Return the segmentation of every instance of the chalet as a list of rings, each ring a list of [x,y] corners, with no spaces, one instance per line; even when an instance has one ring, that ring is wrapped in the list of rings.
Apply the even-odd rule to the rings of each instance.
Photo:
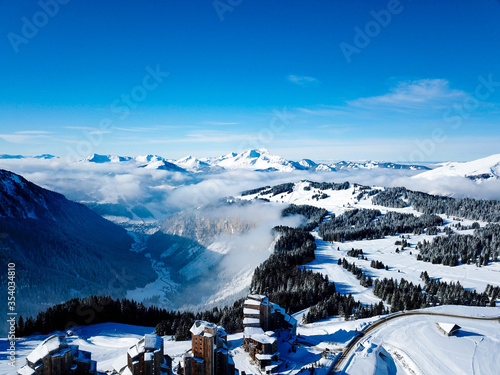
[[[446,335],[449,336],[453,335],[457,333],[461,327],[455,324],[449,323],[437,323],[437,326],[440,331]]]
[[[198,320],[193,325],[190,330],[192,337],[192,348],[190,352],[184,354],[183,359],[184,375],[235,375],[235,364],[229,352],[227,342],[227,334],[223,328],[212,323]]]
[[[21,368],[16,373],[20,375],[96,375],[96,361],[91,361],[91,352],[81,351],[77,345],[69,345],[64,336],[53,335],[46,339],[31,352],[26,359],[26,365]]]

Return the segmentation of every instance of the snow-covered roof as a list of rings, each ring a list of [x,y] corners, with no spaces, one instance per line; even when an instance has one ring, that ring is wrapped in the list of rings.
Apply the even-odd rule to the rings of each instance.
[[[276,338],[268,336],[260,327],[245,327],[244,330],[244,337],[246,338],[250,338],[258,342],[265,344],[272,344],[276,342]]]
[[[261,302],[256,300],[250,299],[248,299],[244,301],[244,305],[251,305],[260,306]]]
[[[264,332],[262,328],[258,327],[245,327],[244,330],[244,337],[250,337],[253,335],[264,334]]]
[[[50,353],[56,350],[58,350],[61,345],[61,341],[59,335],[52,335],[45,340],[40,344],[28,355],[27,360],[32,363],[36,363]]]
[[[266,374],[268,372],[273,372],[273,370],[277,368],[277,366],[278,368],[280,363],[275,363],[277,364],[273,364],[265,367]]]
[[[260,317],[260,310],[258,309],[248,308],[244,308],[243,310],[243,314],[246,315],[259,315]]]
[[[449,323],[437,323],[440,328],[447,334],[449,335],[454,332],[461,328],[461,327],[455,324]]]
[[[193,324],[193,325],[189,331],[195,335],[199,335],[201,334],[207,329],[213,330],[215,333],[217,329],[218,328],[216,324],[204,321],[198,320]]]
[[[19,375],[31,375],[35,374],[35,370],[26,365],[22,367],[17,371],[17,374]]]
[[[163,345],[163,339],[157,335],[153,334],[146,334],[144,337],[144,345],[145,349],[161,349]]]
[[[249,324],[260,324],[260,319],[258,318],[244,318],[243,323],[244,325]]]
[[[118,358],[115,362],[113,362],[112,366],[115,371],[121,374],[124,369],[125,368],[126,368],[128,364],[128,360],[126,355],[123,355],[119,357]]]
[[[139,343],[129,348],[128,353],[129,354],[131,358],[135,358],[140,352]]]
[[[152,361],[154,357],[153,354],[154,353],[148,352],[144,354],[144,361]]]
[[[256,358],[259,360],[272,360],[273,356],[272,354],[256,354]]]

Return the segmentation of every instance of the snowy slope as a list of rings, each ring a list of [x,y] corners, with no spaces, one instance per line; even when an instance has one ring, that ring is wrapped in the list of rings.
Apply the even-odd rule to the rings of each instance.
[[[468,162],[458,163],[460,162],[449,162],[444,164],[436,169],[419,174],[413,177],[417,179],[427,179],[431,180],[448,177],[465,177],[477,181],[492,179],[498,179],[500,176],[500,154],[496,154],[488,157]]]
[[[419,235],[407,234],[410,246],[397,253],[395,242],[401,238],[397,236],[388,236],[383,239],[341,242],[328,242],[321,239],[316,231],[312,231],[317,247],[315,260],[304,267],[308,269],[327,275],[329,279],[335,281],[338,291],[346,294],[351,293],[358,300],[366,304],[372,304],[381,301],[372,293],[371,288],[362,287],[354,275],[337,264],[338,260],[344,258],[362,269],[367,276],[399,279],[403,278],[416,284],[423,284],[419,274],[426,270],[432,277],[439,277],[445,282],[458,281],[466,288],[472,288],[482,293],[488,284],[500,286],[500,263],[494,262],[486,267],[480,267],[464,264],[454,267],[450,267],[417,260],[418,251],[415,247],[418,242],[432,241],[435,236],[425,234]],[[353,208],[377,209],[384,213],[392,211],[422,215],[411,207],[401,208],[391,208],[374,205],[371,198],[364,198],[358,201],[357,197],[361,191],[362,187],[352,184],[345,190],[320,189],[313,187],[311,182],[306,180],[293,183],[293,188],[286,192],[274,195],[266,190],[259,193],[241,196],[241,199],[253,199],[257,198],[266,199],[272,202],[301,205],[310,205],[327,209],[332,214],[339,215]],[[363,260],[347,256],[347,251],[353,248],[362,249],[369,260]],[[389,271],[370,268],[371,260],[380,261],[389,267]],[[457,232],[453,225],[459,222],[443,215],[444,227],[448,227]],[[472,220],[461,220],[461,225],[472,225]],[[470,231],[459,231],[460,234],[470,234]],[[325,198],[317,199],[320,194],[326,194]],[[479,223],[483,226],[487,223]]]
[[[344,369],[345,372],[353,375],[376,374],[448,374],[452,375],[465,374],[497,374],[500,367],[500,357],[493,354],[500,352],[500,332],[497,321],[480,321],[454,317],[432,316],[409,316],[393,320],[370,334],[361,341],[356,351]],[[473,316],[488,308],[465,309],[453,306],[448,306],[437,311],[460,315],[464,312]],[[449,337],[444,335],[437,327],[437,323],[458,324],[461,328],[458,334]],[[496,316],[500,315],[500,308],[489,308],[492,315]],[[426,311],[437,312],[433,308]]]

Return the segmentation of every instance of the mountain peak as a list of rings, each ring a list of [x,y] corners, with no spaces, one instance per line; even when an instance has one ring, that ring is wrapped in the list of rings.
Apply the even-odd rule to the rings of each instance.
[[[162,161],[165,159],[157,155],[149,154],[147,155],[140,155],[136,157],[135,158],[136,161],[142,163],[154,162],[158,161]]]

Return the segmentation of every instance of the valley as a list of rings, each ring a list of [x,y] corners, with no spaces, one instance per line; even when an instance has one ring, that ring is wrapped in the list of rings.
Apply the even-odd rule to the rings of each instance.
[[[499,316],[500,278],[498,220],[500,213],[498,201],[431,195],[418,191],[340,180],[347,172],[288,170],[293,163],[257,151],[229,156],[222,160],[236,160],[238,166],[230,171],[207,172],[212,162],[185,158],[186,172],[180,184],[169,171],[153,169],[139,179],[141,185],[158,173],[147,188],[151,193],[160,186],[171,186],[154,198],[87,202],[93,191],[85,193],[85,205],[77,204],[5,171],[2,176],[2,223],[8,246],[25,246],[12,225],[24,220],[38,234],[37,226],[47,228],[47,222],[77,222],[67,217],[78,217],[80,225],[90,218],[128,241],[120,260],[135,265],[112,269],[106,295],[135,301],[143,306],[172,310],[202,312],[231,305],[250,292],[266,293],[298,319],[300,348],[296,353],[283,349],[280,373],[292,374],[314,367],[318,374],[344,370],[348,373],[427,374],[437,365],[429,354],[441,350],[441,341],[414,349],[409,343],[435,334],[433,326],[438,316],[409,314],[363,336],[348,355],[339,356],[362,329],[379,321],[379,310],[385,315],[407,309],[404,283],[412,283],[425,297],[425,305],[416,307],[418,311],[469,316]],[[112,322],[78,328],[78,345],[96,353],[101,372],[112,370],[110,356],[119,356],[132,341],[134,331],[154,332],[156,327],[114,326]],[[486,327],[497,322],[471,322],[440,316],[441,321],[459,322],[465,332],[474,332],[471,339],[461,335],[458,354],[471,361],[471,368],[486,374],[496,364],[478,354],[485,365],[476,363],[476,354],[495,347],[496,339],[490,337]],[[235,173],[246,178],[233,186],[223,188],[194,201],[183,199],[181,205],[171,203],[174,196],[182,191],[194,194],[214,178],[222,180]],[[35,302],[21,311],[25,317],[70,298],[39,282],[36,296],[44,299],[45,305]],[[259,374],[258,370],[241,348],[241,334],[236,331],[230,334],[231,351],[237,368],[249,374]],[[368,169],[383,168],[412,186],[412,181],[429,172],[429,168],[395,168],[372,163]],[[121,174],[134,173],[138,159],[94,157],[81,163],[84,169],[91,163],[120,165]],[[168,336],[165,352],[172,353],[176,367],[188,343]],[[313,292],[312,279],[323,289],[329,281],[336,295],[317,294],[310,304],[301,299]],[[20,358],[45,336],[36,335],[20,341]],[[395,283],[396,290],[383,298],[375,289],[385,279]],[[73,296],[81,298],[103,292],[102,287],[92,289],[88,283],[85,289],[73,289]],[[366,173],[346,162],[353,180],[365,181]],[[454,241],[449,250],[455,264],[442,256],[441,241]],[[464,174],[463,182],[481,185],[496,183],[493,177],[480,181]],[[67,283],[78,283],[83,271],[65,275]],[[444,306],[458,296],[472,306]],[[474,244],[465,257],[461,244],[462,238]],[[261,168],[264,162],[284,164],[284,169]],[[283,285],[277,285],[265,270],[275,270]],[[297,268],[307,282],[299,287],[292,278],[298,277]],[[243,175],[241,170],[249,167],[243,156],[256,161]],[[114,336],[122,343],[112,348],[107,344]],[[21,266],[20,291],[27,287]],[[275,268],[282,258],[289,270]],[[12,257],[9,247],[4,247],[3,258]],[[405,329],[409,318],[417,333]],[[428,280],[435,280],[438,290],[433,292]],[[238,324],[239,316],[231,316],[231,325]],[[15,258],[29,271],[29,262]],[[215,164],[230,170],[228,161]],[[27,260],[31,255],[26,246],[23,255]],[[319,177],[325,178],[320,182],[305,177]],[[4,362],[0,346],[0,369]],[[403,331],[405,336],[394,335],[395,331]],[[82,259],[78,253],[69,259]],[[139,212],[152,213],[141,218]],[[21,291],[19,299],[29,296]],[[252,189],[241,189],[243,183]],[[142,205],[145,210],[132,209]]]

